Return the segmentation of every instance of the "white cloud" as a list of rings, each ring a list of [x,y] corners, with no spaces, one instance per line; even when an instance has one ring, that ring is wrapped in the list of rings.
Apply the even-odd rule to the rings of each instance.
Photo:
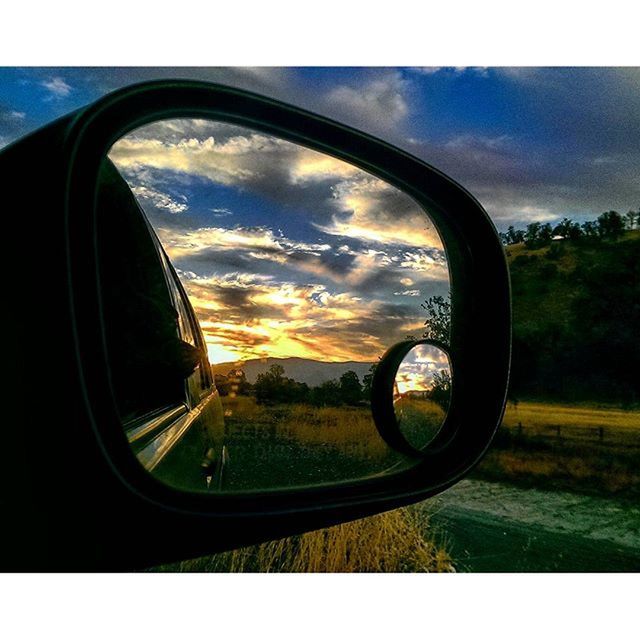
[[[72,87],[64,80],[60,77],[55,77],[51,79],[43,82],[40,84],[49,91],[55,98],[60,98],[68,96],[72,89]]]
[[[192,230],[170,229],[158,228],[158,233],[167,251],[172,259],[178,259],[195,256],[204,251],[214,248],[220,250],[233,250],[246,249],[253,250],[256,257],[267,257],[274,260],[273,256],[290,254],[295,251],[302,251],[316,255],[332,248],[327,244],[318,244],[295,241],[283,236],[276,236],[272,230],[266,227],[245,227],[237,226],[233,228],[208,227]]]
[[[156,208],[166,210],[174,214],[184,213],[188,208],[185,195],[181,197],[182,202],[179,202],[167,194],[147,186],[140,185],[131,187],[133,192],[139,199],[147,200]]]
[[[214,208],[210,210],[212,211],[213,217],[221,218],[219,217],[226,217],[230,215],[233,215],[233,213],[230,209],[226,208]]]
[[[329,224],[315,226],[326,234],[368,240],[382,244],[404,245],[423,247],[442,247],[440,239],[428,216],[418,204],[405,194],[387,183],[363,173],[355,179],[342,181],[333,188],[334,206],[338,211]]]
[[[395,126],[407,116],[409,109],[406,93],[407,84],[400,73],[388,73],[383,76],[357,86],[340,85],[331,90],[327,96],[327,102],[337,111],[338,115],[343,117],[347,116],[349,120],[358,122],[360,127],[368,124],[377,129]]]
[[[422,75],[430,76],[439,73],[446,73],[453,76],[458,76],[467,73],[471,73],[480,77],[489,77],[489,68],[485,67],[471,66],[472,67],[462,66],[453,67],[449,66],[436,66],[434,67],[410,67],[409,71]]]

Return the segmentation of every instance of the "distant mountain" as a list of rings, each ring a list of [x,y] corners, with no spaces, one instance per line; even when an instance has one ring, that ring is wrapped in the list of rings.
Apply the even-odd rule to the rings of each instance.
[[[285,376],[313,387],[331,379],[339,379],[341,375],[350,370],[355,372],[361,382],[364,375],[368,373],[373,362],[358,362],[354,361],[338,362],[326,362],[296,357],[286,358],[274,358],[270,357],[265,359],[254,359],[238,362],[229,362],[212,365],[212,373],[225,375],[231,370],[242,369],[245,373],[247,381],[253,384],[259,374],[267,371],[272,364],[279,364],[285,369]]]

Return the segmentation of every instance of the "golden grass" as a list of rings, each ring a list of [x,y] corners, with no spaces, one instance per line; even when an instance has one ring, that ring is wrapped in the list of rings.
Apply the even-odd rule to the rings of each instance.
[[[190,571],[239,572],[305,572],[309,573],[394,572],[451,572],[455,569],[446,550],[425,537],[426,519],[416,509],[405,508],[297,536],[265,543],[166,567],[170,570]]]
[[[514,479],[529,480],[532,485],[541,488],[546,487],[547,483],[553,488],[562,488],[567,490],[588,489],[609,493],[614,493],[632,491],[637,492],[640,481],[637,471],[626,461],[613,459],[609,460],[583,453],[544,452],[522,450],[503,450],[491,449],[476,471],[481,475],[495,480]]]
[[[364,459],[384,458],[389,455],[389,448],[378,433],[368,409],[344,407],[339,408],[325,407],[317,408],[305,405],[293,405],[288,414],[289,435],[302,443],[310,445],[318,445],[329,444]]]
[[[578,491],[617,493],[621,495],[636,495],[640,490],[640,412],[611,407],[576,405],[563,405],[539,402],[523,402],[508,405],[503,424],[493,444],[475,472],[482,477],[497,480],[525,481],[533,486],[555,488]]]
[[[330,445],[359,458],[371,460],[389,456],[390,450],[380,436],[374,424],[369,408],[349,407],[318,407],[300,404],[267,408],[257,404],[254,398],[245,396],[238,396],[233,398],[222,398],[226,416],[238,422],[244,422],[257,426],[275,426],[277,435],[293,439],[305,445]]]
[[[519,422],[526,426],[553,427],[557,425],[571,427],[600,427],[618,429],[637,429],[640,437],[640,411],[624,410],[617,408],[604,408],[581,406],[571,406],[538,402],[521,402],[516,405],[509,402],[502,425],[512,428],[517,426]]]
[[[404,508],[328,528],[206,557],[156,568],[171,571],[241,572],[450,572],[454,570],[451,559],[443,546],[428,538],[428,523],[423,511],[413,508]],[[228,424],[249,425],[258,429],[275,429],[275,437],[293,438],[305,446],[332,445],[352,456],[364,459],[382,459],[391,452],[375,429],[369,409],[364,407],[345,407],[333,408],[298,405],[267,407],[258,405],[252,397],[238,396],[222,398]]]

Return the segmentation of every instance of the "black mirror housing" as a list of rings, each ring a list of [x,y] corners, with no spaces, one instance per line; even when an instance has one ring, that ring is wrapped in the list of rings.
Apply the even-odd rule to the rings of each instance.
[[[324,118],[254,94],[222,86],[186,81],[151,82],[122,89],[4,149],[0,154],[0,174],[9,194],[7,238],[24,234],[24,218],[35,215],[39,227],[29,235],[29,275],[46,273],[49,286],[35,298],[22,279],[6,278],[17,312],[10,313],[10,359],[21,368],[7,388],[13,407],[36,405],[30,413],[10,417],[9,440],[3,447],[3,467],[9,476],[3,484],[2,501],[9,540],[0,553],[0,567],[16,570],[130,569],[200,555],[351,520],[421,500],[455,483],[476,464],[488,446],[503,414],[510,360],[510,295],[507,265],[501,243],[487,214],[470,194],[436,169],[384,142]],[[96,190],[100,164],[111,144],[140,125],[167,118],[205,116],[251,127],[346,160],[397,187],[428,208],[448,250],[452,291],[452,332],[449,352],[456,374],[447,424],[419,464],[403,473],[336,485],[241,496],[186,494],[162,484],[146,473],[129,451],[114,402],[106,353],[96,249]],[[190,345],[180,349],[180,376],[193,370],[201,354]],[[12,274],[17,263],[15,247],[4,254],[5,273]],[[32,336],[41,334],[44,321],[49,339],[45,356]],[[44,475],[33,450],[44,451],[51,464]]]

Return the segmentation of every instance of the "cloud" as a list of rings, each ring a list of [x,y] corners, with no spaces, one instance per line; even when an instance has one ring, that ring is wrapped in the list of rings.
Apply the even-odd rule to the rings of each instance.
[[[591,217],[611,208],[626,210],[640,199],[640,184],[637,179],[637,170],[640,165],[640,152],[620,154],[604,154],[597,150],[592,153],[554,147],[546,148],[538,144],[532,144],[521,136],[505,135],[490,136],[475,134],[465,134],[451,137],[440,142],[413,140],[410,144],[413,152],[457,180],[479,200],[500,229],[512,224],[522,226],[534,221],[551,221],[567,216],[578,218]]]
[[[446,74],[454,76],[459,76],[468,73],[484,78],[489,76],[489,68],[476,66],[466,67],[467,66],[449,67],[436,66],[434,67],[412,67],[408,68],[409,71],[415,73],[426,76],[431,76],[437,74]]]
[[[450,363],[445,353],[435,347],[428,345],[417,345],[405,357],[398,370],[396,380],[399,392],[404,393],[415,390],[416,391],[428,390],[432,388],[434,381],[434,374],[444,371],[450,371]]]
[[[136,197],[144,201],[148,202],[154,207],[158,209],[163,209],[173,214],[177,214],[182,213],[188,209],[187,198],[183,195],[180,203],[168,194],[162,192],[146,186],[139,185],[131,187]]]
[[[41,84],[54,98],[62,98],[68,96],[72,90],[72,88],[62,77],[54,77],[49,80],[42,81]]]
[[[233,213],[230,209],[226,208],[212,208],[211,211],[214,217],[218,218],[225,217],[232,215],[233,215]]]
[[[326,360],[365,359],[373,354],[361,351],[362,342],[374,346],[381,352],[385,349],[379,337],[362,330],[363,317],[372,319],[370,329],[374,328],[380,304],[374,301],[364,302],[361,298],[345,293],[330,292],[323,284],[298,285],[290,282],[274,282],[267,278],[248,273],[236,273],[218,277],[184,279],[184,283],[209,343],[214,353],[231,353],[237,358],[294,355]]]
[[[313,254],[331,249],[329,244],[306,243],[289,239],[283,236],[276,236],[273,230],[265,226],[257,227],[243,227],[239,225],[231,228],[219,227],[207,227],[190,230],[179,231],[163,229],[158,229],[159,235],[174,259],[178,260],[186,256],[193,257],[202,252],[207,252],[213,249],[218,250],[231,250],[235,251],[246,249],[286,254],[296,251],[309,252]]]
[[[4,105],[0,104],[0,148],[8,144],[25,133],[27,129],[26,116],[24,112],[13,109]]]
[[[237,127],[197,120],[160,122],[134,132],[114,146],[109,155],[132,185],[172,262],[178,268],[203,327],[211,356],[216,361],[272,356],[298,356],[318,359],[371,361],[381,355],[390,344],[423,327],[420,292],[445,293],[448,289],[448,273],[442,244],[426,213],[411,199],[389,185],[344,162],[285,141]],[[224,224],[232,213],[234,225]]]
[[[329,223],[324,225],[316,224],[317,228],[327,234],[352,238],[363,238],[381,244],[407,245],[411,246],[442,247],[441,241],[428,216],[421,207],[407,195],[383,181],[365,174],[354,179],[343,181],[333,187],[334,208],[338,210]]]
[[[333,117],[343,120],[359,128],[378,132],[395,128],[403,122],[410,112],[409,101],[407,94],[409,86],[401,73],[397,71],[384,71],[372,79],[355,84],[341,84],[329,90],[325,99],[327,109]]]

